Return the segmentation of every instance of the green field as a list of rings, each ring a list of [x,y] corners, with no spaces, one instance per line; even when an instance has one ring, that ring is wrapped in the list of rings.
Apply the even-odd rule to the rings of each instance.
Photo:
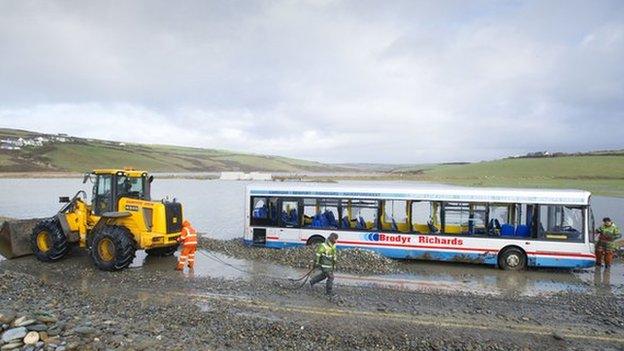
[[[117,168],[129,166],[156,172],[209,172],[232,171],[303,172],[350,172],[349,176],[341,175],[305,178],[311,180],[369,179],[374,180],[417,180],[471,186],[533,187],[542,188],[572,188],[588,190],[595,194],[624,197],[624,150],[603,151],[584,154],[550,157],[506,159],[466,164],[379,165],[373,164],[356,164],[332,165],[277,156],[237,153],[225,150],[196,148],[164,145],[124,144],[117,142],[71,138],[70,142],[47,143],[42,147],[25,147],[21,150],[0,150],[0,172],[81,172],[96,168]],[[0,138],[34,137],[44,135],[32,132],[9,129],[0,129]]]
[[[624,155],[616,154],[612,155],[597,155],[507,159],[461,165],[441,165],[423,169],[421,174],[413,176],[419,179],[460,185],[475,186],[535,187],[540,188],[572,188],[588,190],[596,194],[624,197]]]
[[[98,140],[90,140],[79,138],[71,138],[71,141],[63,143],[59,142],[47,143],[40,147],[30,146],[23,147],[22,150],[0,150],[0,172],[81,172],[96,168],[122,168],[128,166],[158,172],[208,172],[231,171],[259,171],[282,172],[327,171],[344,170],[344,168],[320,163],[276,156],[236,153],[222,150],[160,145],[131,144]],[[46,136],[38,133],[8,129],[0,129],[0,139],[8,138]]]

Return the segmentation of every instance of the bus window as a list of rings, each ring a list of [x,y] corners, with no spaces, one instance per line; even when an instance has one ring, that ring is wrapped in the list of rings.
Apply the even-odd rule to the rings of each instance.
[[[465,234],[469,232],[470,208],[469,203],[448,202],[443,204],[443,232],[446,234]]]
[[[382,230],[402,232],[406,233],[410,231],[408,220],[407,211],[407,201],[403,200],[383,200],[383,211],[382,218],[381,222]]]
[[[298,206],[299,202],[296,200],[282,200],[282,204],[280,214],[280,220],[281,226],[290,227],[298,227],[300,222],[299,221],[299,214]]]
[[[500,236],[501,232],[502,226],[507,225],[513,222],[510,217],[510,206],[506,205],[498,205],[494,204],[489,206],[488,219],[488,225],[487,227],[488,235],[495,236]]]
[[[487,227],[487,206],[484,204],[474,204],[474,203],[469,205],[468,231],[470,235],[482,236],[487,235]]]
[[[338,221],[339,215],[338,206],[339,200],[335,199],[304,199],[304,227],[317,228],[336,229],[340,226]]]
[[[426,201],[413,201],[411,211],[411,220],[413,231],[420,233],[429,233],[431,234],[439,232],[440,224],[440,207],[438,203]]]
[[[303,227],[311,227],[313,222],[313,218],[320,213],[316,199],[305,198],[303,201],[304,206],[303,209]]]
[[[554,205],[539,205],[539,227],[538,238],[550,240],[567,241],[584,241],[583,230],[584,219],[582,207],[578,207]]]
[[[277,225],[277,198],[253,197],[252,200],[252,206],[251,225],[264,226],[273,226]]]
[[[347,229],[364,230],[378,230],[377,216],[379,203],[375,200],[343,200],[341,203],[341,228]]]
[[[529,204],[513,204],[508,206],[508,214],[507,216],[508,220],[504,222],[499,217],[500,227],[498,234],[503,237],[511,237],[536,238],[536,236],[539,231],[538,227],[539,223],[536,213],[538,206]]]

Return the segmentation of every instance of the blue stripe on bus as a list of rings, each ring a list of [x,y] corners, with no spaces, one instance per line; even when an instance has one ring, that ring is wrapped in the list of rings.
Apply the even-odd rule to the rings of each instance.
[[[339,245],[339,249],[354,248],[374,251],[385,257],[400,259],[414,259],[438,261],[464,262],[491,265],[497,265],[497,254],[483,254],[464,252],[459,253],[455,252],[428,250],[411,250],[394,248],[374,247],[368,247],[364,248],[356,246]],[[532,255],[528,257],[528,266],[533,267],[574,268],[582,268],[593,267],[596,261],[588,259],[541,257]],[[272,241],[266,241],[266,247],[278,249],[300,247],[306,245],[303,243]],[[244,240],[245,244],[252,245],[254,241],[248,240]]]
[[[586,260],[571,258],[564,258],[542,257],[529,257],[529,266],[541,267],[564,268],[587,268],[595,266],[595,260]]]

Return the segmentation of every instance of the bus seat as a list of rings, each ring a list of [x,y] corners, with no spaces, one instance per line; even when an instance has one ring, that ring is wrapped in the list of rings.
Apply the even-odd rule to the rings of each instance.
[[[297,209],[293,209],[290,211],[290,215],[289,222],[291,224],[297,224],[299,220],[298,216],[298,212]]]
[[[311,227],[320,228],[324,226],[323,224],[323,220],[324,218],[321,214],[317,214],[313,217]]]
[[[342,219],[342,227],[345,228],[350,228],[350,223],[348,217],[349,216],[344,216]]]
[[[367,226],[365,221],[363,217],[361,216],[359,216],[356,228],[359,229],[367,229]]]
[[[530,233],[529,227],[526,225],[518,225],[516,229],[515,234],[517,236],[525,237],[529,237]]]
[[[284,223],[288,224],[289,222],[289,217],[286,211],[284,210],[282,210],[280,216],[281,221]]]
[[[333,212],[328,210],[325,211],[325,216],[327,221],[327,225],[331,227],[338,227],[338,223]]]
[[[500,235],[503,236],[514,236],[515,230],[514,226],[509,224],[502,224],[501,227]]]
[[[253,214],[253,218],[267,218],[268,212],[268,210],[266,206],[262,206],[262,207],[254,209]]]

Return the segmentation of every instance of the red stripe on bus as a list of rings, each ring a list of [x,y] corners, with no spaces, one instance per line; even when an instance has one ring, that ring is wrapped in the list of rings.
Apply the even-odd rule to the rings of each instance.
[[[370,246],[389,246],[393,247],[414,248],[444,249],[447,250],[474,251],[489,252],[496,253],[500,250],[493,249],[473,248],[451,247],[430,246],[418,245],[406,245],[386,243],[372,242],[365,242],[347,241],[339,240],[338,243],[341,244],[369,245]],[[591,254],[574,253],[564,252],[560,253],[554,252],[546,252],[538,251],[528,252],[527,250],[527,255],[559,256],[566,257],[575,257],[594,258],[595,260],[595,255]],[[301,241],[307,241],[307,239],[301,239]]]
[[[274,240],[279,240],[279,237],[273,236],[268,236],[265,238],[269,239]]]

